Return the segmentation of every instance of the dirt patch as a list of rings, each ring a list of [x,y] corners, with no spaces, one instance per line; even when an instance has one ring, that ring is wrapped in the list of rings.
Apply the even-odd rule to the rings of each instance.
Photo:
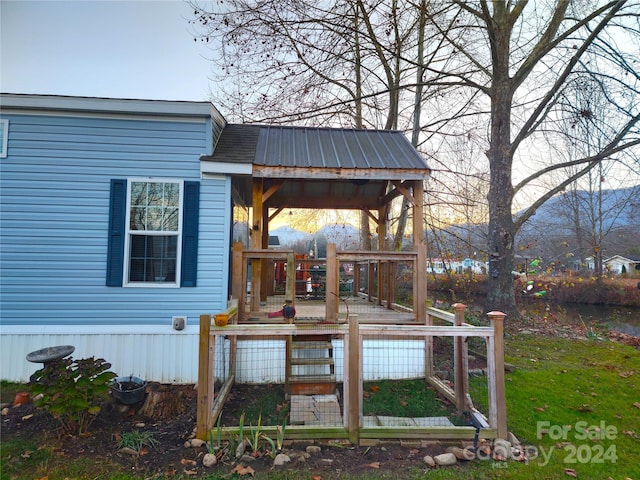
[[[191,438],[196,424],[197,393],[193,385],[171,385],[171,389],[181,400],[180,413],[155,421],[140,414],[140,405],[125,408],[114,400],[107,403],[91,425],[87,436],[61,436],[56,420],[47,413],[29,404],[8,407],[8,413],[2,416],[2,443],[18,439],[53,452],[48,469],[61,462],[83,458],[97,469],[126,471],[142,478],[163,478],[175,475],[187,475],[194,478],[215,474],[229,474],[238,463],[230,460],[223,460],[213,467],[205,468],[202,464],[202,458],[208,451],[206,446],[194,448],[185,446],[185,442]],[[367,472],[393,472],[394,477],[403,478],[410,469],[428,470],[422,457],[444,452],[445,445],[420,446],[413,443],[405,444],[395,441],[371,447],[353,446],[343,442],[316,442],[321,451],[307,454],[306,449],[312,442],[288,443],[283,451],[293,460],[281,467],[274,467],[272,458],[266,455],[241,462],[263,478],[275,469],[280,470],[304,471],[324,479],[339,478],[345,474],[361,474]],[[152,448],[145,448],[140,456],[123,453],[118,447],[118,441],[125,432],[149,432],[157,443]],[[225,413],[225,421],[237,421],[244,397],[258,394],[256,386],[234,385],[233,399]],[[11,473],[5,477],[5,473],[19,471],[22,465],[27,469],[26,456],[31,452],[27,451],[7,459],[3,452],[3,479],[12,478]]]

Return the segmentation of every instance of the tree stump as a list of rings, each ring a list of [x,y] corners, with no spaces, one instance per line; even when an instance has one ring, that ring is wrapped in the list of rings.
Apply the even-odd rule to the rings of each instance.
[[[173,417],[179,414],[184,413],[185,409],[184,403],[185,397],[185,392],[180,389],[176,389],[175,386],[162,384],[154,382],[150,382],[147,386],[146,391],[147,395],[143,404],[139,411],[139,413],[148,418],[153,419],[161,419]]]

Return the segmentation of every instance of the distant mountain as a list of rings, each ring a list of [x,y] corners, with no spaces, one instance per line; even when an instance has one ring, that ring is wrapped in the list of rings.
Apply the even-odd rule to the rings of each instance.
[[[328,224],[318,230],[318,235],[321,235],[325,237],[328,243],[335,243],[338,249],[344,250],[357,248],[360,243],[360,233],[359,229],[349,224]]]
[[[576,215],[572,212],[578,212],[582,224],[593,223],[589,220],[602,211],[603,229],[620,228],[640,225],[640,185],[628,188],[605,190],[601,191],[602,206],[596,205],[596,194],[585,191],[565,192],[552,198],[540,207],[537,211],[523,226],[523,234],[529,230],[539,228],[542,224],[546,228],[553,228],[558,233],[570,227]],[[524,210],[516,213],[516,218],[524,212]]]
[[[301,242],[309,243],[309,248],[313,248],[310,243],[320,240],[323,246],[327,243],[336,243],[338,250],[356,249],[360,242],[359,233],[359,229],[349,224],[327,224],[319,229],[316,234],[303,232],[288,226],[282,226],[269,231],[270,236],[277,236],[281,247],[291,247]]]
[[[302,241],[304,242],[312,240],[313,235],[300,231],[288,226],[282,226],[275,229],[269,231],[269,235],[278,237],[281,247],[289,247],[297,243]]]
[[[582,232],[582,247],[590,250],[594,223],[593,218],[597,218],[601,211],[604,239],[601,245],[607,257],[617,254],[625,256],[640,254],[640,185],[623,189],[602,190],[602,207],[594,208],[595,196],[585,191],[565,192],[554,197],[538,208],[537,212],[524,223],[516,237],[516,255],[528,258],[539,257],[547,259],[560,259],[563,264],[575,258],[583,258],[592,254],[592,250],[581,253],[576,232],[578,224]],[[436,232],[426,231],[427,241],[430,256],[451,256],[455,258],[463,258],[476,252],[479,258],[485,258],[487,254],[487,224],[456,224]],[[579,211],[579,222],[575,219],[574,211]],[[523,209],[516,214],[516,218],[524,213]]]
[[[640,185],[623,189],[601,191],[601,205],[596,194],[583,191],[565,192],[554,197],[541,206],[538,210],[522,227],[517,237],[517,242],[523,254],[562,259],[563,263],[574,257],[583,258],[593,253],[592,245],[600,243],[598,239],[602,235],[601,244],[605,257],[616,254],[627,255],[637,254],[640,247]],[[584,251],[580,250],[577,231],[582,237],[582,247]]]

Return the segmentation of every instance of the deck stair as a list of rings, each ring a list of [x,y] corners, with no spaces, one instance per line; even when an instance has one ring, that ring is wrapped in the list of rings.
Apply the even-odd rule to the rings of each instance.
[[[335,393],[336,389],[335,363],[333,353],[332,335],[300,335],[290,336],[287,340],[287,358],[285,386],[287,395],[326,395]]]

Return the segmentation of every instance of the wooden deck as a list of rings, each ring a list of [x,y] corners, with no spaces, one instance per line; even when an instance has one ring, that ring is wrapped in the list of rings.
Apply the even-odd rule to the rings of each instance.
[[[383,305],[369,301],[365,296],[357,296],[341,297],[339,304],[338,323],[346,323],[348,316],[357,316],[360,323],[373,324],[415,324],[415,316],[413,312],[398,306],[390,309]],[[326,303],[324,299],[300,298],[295,301],[296,316],[294,322],[326,322]],[[270,296],[257,311],[246,311],[238,323],[286,323],[284,317],[268,318],[268,313],[276,311],[283,305],[285,300],[284,296]]]

